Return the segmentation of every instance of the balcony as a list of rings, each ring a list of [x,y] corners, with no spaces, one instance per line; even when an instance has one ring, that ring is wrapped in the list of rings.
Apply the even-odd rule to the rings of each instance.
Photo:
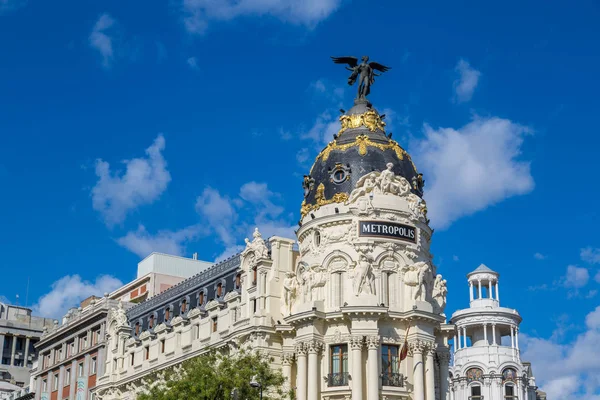
[[[328,387],[348,386],[349,376],[350,375],[346,372],[341,373],[332,373],[328,374],[327,379],[327,383]]]
[[[404,387],[404,376],[400,373],[386,373],[382,374],[382,386]]]

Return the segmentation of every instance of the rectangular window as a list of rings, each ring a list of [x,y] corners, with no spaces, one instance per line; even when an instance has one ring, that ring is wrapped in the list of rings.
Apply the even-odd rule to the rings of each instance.
[[[82,362],[81,361],[78,365],[78,377],[83,377],[84,375],[84,363]]]
[[[235,278],[235,289],[239,290],[241,287],[241,275],[239,274],[237,274]]]
[[[256,285],[257,283],[257,269],[255,266],[252,271],[253,273],[253,278],[252,285]]]
[[[54,391],[58,390],[59,382],[59,375],[57,374],[56,373],[53,377],[53,386],[52,390]]]
[[[64,386],[66,386],[70,385],[71,374],[70,373],[70,368],[67,368],[65,371],[65,375]]]
[[[212,332],[217,332],[218,324],[218,319],[217,317],[213,317],[212,322]]]
[[[505,387],[505,399],[517,399],[517,396],[515,396],[514,391],[514,386],[510,384],[507,384]]]
[[[471,400],[480,400],[482,399],[481,392],[481,386],[475,385],[473,386],[471,386],[471,396],[468,398]]]
[[[42,390],[43,392],[47,392],[48,390],[48,384],[47,379],[43,379],[42,382]]]
[[[92,357],[91,360],[90,371],[91,369],[90,375],[95,375],[97,371],[97,357]]]
[[[403,378],[399,371],[400,361],[399,353],[400,349],[398,345],[392,345],[384,344],[382,347],[382,386],[388,386],[403,387]]]
[[[196,325],[196,339],[199,339],[200,337],[200,324]]]
[[[339,344],[330,346],[330,373],[328,377],[328,386],[344,386],[348,384],[348,349],[347,344]]]
[[[253,313],[256,313],[257,311],[257,299],[253,299],[252,302]]]
[[[148,360],[149,358],[149,346],[146,346],[145,349],[145,359]]]
[[[165,352],[165,339],[162,339],[160,342],[161,354]]]
[[[199,293],[199,306],[205,305],[204,304],[204,293],[203,291]]]
[[[134,354],[135,353],[131,353],[131,364],[133,367],[134,363],[134,359],[135,361]]]

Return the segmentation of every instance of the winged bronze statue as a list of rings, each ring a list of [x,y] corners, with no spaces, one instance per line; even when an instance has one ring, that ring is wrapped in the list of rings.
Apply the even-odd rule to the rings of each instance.
[[[358,92],[357,99],[365,99],[367,95],[369,95],[371,86],[374,82],[376,76],[380,76],[380,74],[375,73],[375,71],[386,72],[391,69],[391,68],[375,62],[369,62],[369,56],[364,56],[361,58],[362,62],[358,62],[358,58],[350,56],[343,57],[331,57],[334,63],[339,64],[347,64],[346,69],[352,72],[352,73],[348,79],[348,84],[353,85],[358,79]]]

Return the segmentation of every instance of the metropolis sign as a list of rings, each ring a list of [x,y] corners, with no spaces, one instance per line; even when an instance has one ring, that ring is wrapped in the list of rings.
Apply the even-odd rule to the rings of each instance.
[[[375,237],[395,239],[416,243],[416,228],[408,225],[397,223],[382,221],[359,221],[359,236],[364,237]]]

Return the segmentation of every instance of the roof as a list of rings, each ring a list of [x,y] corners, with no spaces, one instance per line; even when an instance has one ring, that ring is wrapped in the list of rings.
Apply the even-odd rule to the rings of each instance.
[[[499,275],[499,274],[488,267],[484,264],[480,264],[475,270],[467,274],[467,277],[469,277],[476,274],[483,273],[489,273],[497,275]]]

